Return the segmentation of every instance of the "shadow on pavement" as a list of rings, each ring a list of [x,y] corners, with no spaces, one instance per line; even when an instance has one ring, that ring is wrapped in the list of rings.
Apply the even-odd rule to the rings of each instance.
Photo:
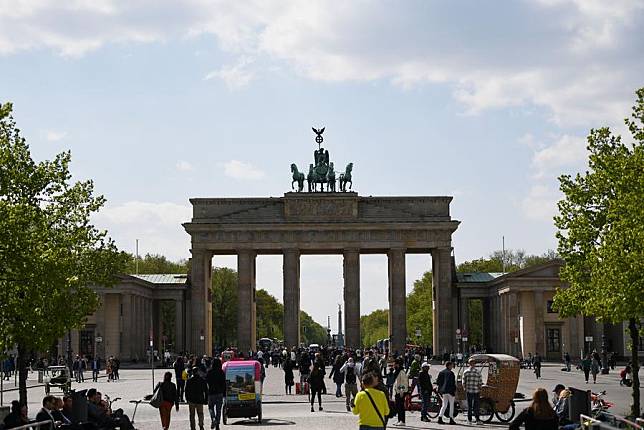
[[[268,419],[263,419],[260,425],[256,420],[246,420],[236,421],[232,423],[229,423],[229,425],[249,425],[254,426],[252,425],[261,426],[278,426],[295,425],[296,423],[292,421],[284,420],[270,418]]]

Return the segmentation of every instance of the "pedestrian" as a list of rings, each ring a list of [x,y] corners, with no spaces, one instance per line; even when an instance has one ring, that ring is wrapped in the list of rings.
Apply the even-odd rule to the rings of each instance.
[[[185,384],[185,380],[183,378],[183,374],[185,370],[185,364],[182,356],[177,356],[173,366],[175,372],[175,376],[177,383],[179,401],[183,401]]]
[[[431,421],[428,415],[428,410],[432,392],[432,381],[430,373],[429,375],[430,365],[428,362],[424,362],[421,366],[421,370],[418,376],[418,390],[422,401],[421,416],[421,421],[427,422]]]
[[[541,370],[542,360],[540,355],[537,351],[533,359],[533,364],[534,372],[536,376],[536,379],[539,379],[541,376]]]
[[[533,395],[533,400],[530,406],[523,410],[511,423],[509,427],[510,430],[520,430],[521,425],[525,424],[525,430],[558,430],[559,421],[556,414],[548,400],[548,394],[546,390],[542,388],[537,388]]]
[[[161,392],[162,403],[159,407],[159,411],[163,430],[168,430],[170,425],[172,406],[173,408],[173,404],[178,412],[179,408],[179,399],[176,386],[172,381],[172,372],[165,372],[163,381],[158,388]]]
[[[388,391],[388,397],[390,400],[393,396],[393,388],[395,381],[395,377],[396,377],[394,369],[394,365],[393,362],[389,362],[388,365],[388,371],[385,378],[387,391]]]
[[[398,422],[394,425],[401,426],[405,424],[405,416],[404,399],[409,390],[409,381],[407,375],[403,369],[403,360],[400,358],[395,361],[394,366],[395,379],[394,386],[394,398]]]
[[[469,367],[463,374],[463,386],[466,393],[468,409],[468,422],[472,422],[472,415],[474,414],[477,424],[481,424],[479,413],[479,400],[482,383],[482,377],[480,372],[476,369],[474,360],[469,360]]]
[[[412,394],[417,384],[418,375],[421,369],[421,356],[417,354],[413,356],[413,360],[409,366],[408,377],[411,383],[410,392]]]
[[[320,367],[319,363],[315,361],[313,368],[310,373],[309,380],[310,396],[311,408],[311,412],[314,412],[314,404],[316,393],[318,399],[319,411],[323,410],[321,397],[324,381],[324,371]]]
[[[385,417],[389,415],[389,404],[384,392],[375,388],[379,381],[378,377],[372,373],[366,373],[362,378],[362,390],[356,396],[354,405],[352,409],[352,413],[359,416],[359,430],[384,430],[386,426],[386,422]]]
[[[206,376],[206,379],[208,387],[208,407],[211,420],[211,429],[219,430],[219,425],[221,417],[221,413],[226,385],[225,375],[222,369],[222,364],[219,358],[214,358]]]
[[[592,358],[591,365],[591,371],[593,379],[593,383],[595,384],[597,379],[597,375],[600,371],[600,362],[599,355],[595,353]]]
[[[358,393],[357,386],[357,382],[358,378],[357,376],[356,367],[353,358],[349,358],[347,362],[342,366],[341,371],[345,376],[345,385],[346,407],[347,411],[351,411],[355,403],[355,399]]]
[[[292,394],[292,388],[294,384],[294,374],[293,370],[294,366],[294,362],[290,359],[290,355],[286,355],[286,358],[282,366],[284,372],[285,388],[285,394]]]
[[[339,355],[337,355],[334,361],[331,372],[329,377],[333,379],[333,381],[336,385],[336,394],[335,392],[336,399],[342,397],[342,387],[345,381],[344,373],[342,370],[343,366],[342,357]]]
[[[571,358],[568,352],[565,352],[564,357],[566,370],[569,372],[571,371]]]
[[[95,356],[92,361],[91,365],[92,371],[92,378],[93,382],[97,382],[98,381],[98,377],[101,367],[101,361],[99,357]]]
[[[588,354],[581,362],[581,367],[584,374],[586,384],[587,383],[589,382],[589,376],[591,369],[592,364],[592,360],[590,354]]]
[[[449,414],[449,424],[456,424],[453,418],[454,416],[455,404],[456,382],[454,374],[452,371],[453,363],[449,361],[445,363],[445,368],[439,373],[437,379],[438,390],[442,397],[442,405],[439,412],[438,424],[444,424],[443,419],[442,418],[447,410],[448,404],[450,409]]]
[[[193,367],[189,378],[186,382],[185,389],[185,397],[189,407],[190,430],[196,430],[195,421],[195,411],[198,416],[199,429],[204,430],[204,419],[203,406],[208,404],[208,385],[202,376],[199,367]]]

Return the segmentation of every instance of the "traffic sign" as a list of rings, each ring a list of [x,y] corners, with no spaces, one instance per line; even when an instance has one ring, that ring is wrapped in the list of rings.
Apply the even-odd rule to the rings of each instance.
[[[95,340],[97,343],[101,343],[102,341],[103,340],[101,336],[97,336],[96,338],[95,336]]]
[[[459,340],[462,338],[461,335],[462,334],[456,334],[456,339]]]
[[[461,329],[459,328],[456,329],[456,334],[459,335],[461,334]]]
[[[468,341],[468,337],[462,337],[463,342],[467,342]]]
[[[586,342],[592,342],[593,340],[593,336],[586,336],[585,339]]]

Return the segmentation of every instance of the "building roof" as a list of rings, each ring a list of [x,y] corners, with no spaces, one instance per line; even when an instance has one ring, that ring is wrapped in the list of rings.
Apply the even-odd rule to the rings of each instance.
[[[187,280],[187,274],[131,274],[130,276],[140,279],[153,284],[178,284],[182,285],[186,284]]]
[[[505,274],[500,272],[457,272],[457,283],[485,283],[493,280]]]

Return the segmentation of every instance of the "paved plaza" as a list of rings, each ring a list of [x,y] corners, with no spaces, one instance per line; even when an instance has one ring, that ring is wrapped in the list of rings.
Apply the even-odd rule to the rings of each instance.
[[[333,394],[323,396],[324,411],[311,413],[304,396],[290,395],[283,395],[283,372],[278,368],[269,367],[264,388],[264,421],[260,426],[255,420],[231,419],[227,427],[237,428],[248,427],[254,428],[283,426],[294,429],[356,429],[358,418],[345,410],[344,398],[337,400]],[[586,385],[583,380],[583,375],[580,371],[562,372],[560,365],[548,364],[543,367],[543,377],[537,382],[531,370],[522,370],[518,391],[528,396],[536,387],[544,387],[550,391],[557,383],[580,388],[589,387],[595,391],[607,390],[606,398],[616,403],[615,413],[622,414],[627,413],[631,392],[629,388],[619,386],[618,372],[614,371],[609,375],[599,375],[597,384]],[[123,397],[113,407],[122,407],[131,418],[135,406],[128,401],[141,398],[152,391],[152,370],[134,369],[123,369],[121,373],[121,380],[113,383],[101,378],[98,383],[91,382],[91,373],[87,372],[86,383],[72,385],[74,389],[87,389],[93,387],[112,398]],[[413,429],[450,429],[474,427],[467,425],[466,417],[459,415],[456,419],[458,426],[439,425],[433,420],[429,423],[420,422],[419,412],[407,413],[407,422],[404,428]],[[142,403],[137,410],[135,418],[135,427],[141,430],[158,429],[160,425],[158,411],[147,404]],[[179,412],[173,411],[171,429],[189,429],[187,405],[181,405]],[[40,408],[40,402],[44,394],[43,387],[37,386],[29,390],[29,406],[30,416],[34,416]],[[17,397],[18,393],[12,390],[3,392],[5,405]],[[486,428],[508,428],[495,419],[489,424],[485,424]],[[328,393],[335,393],[335,385],[327,379]],[[165,370],[157,369],[155,373],[156,381],[160,380]],[[434,377],[443,366],[433,365],[431,371]],[[527,402],[517,404],[517,410],[527,406]],[[5,389],[13,387],[13,381],[5,385]],[[30,376],[35,378],[35,373]]]

